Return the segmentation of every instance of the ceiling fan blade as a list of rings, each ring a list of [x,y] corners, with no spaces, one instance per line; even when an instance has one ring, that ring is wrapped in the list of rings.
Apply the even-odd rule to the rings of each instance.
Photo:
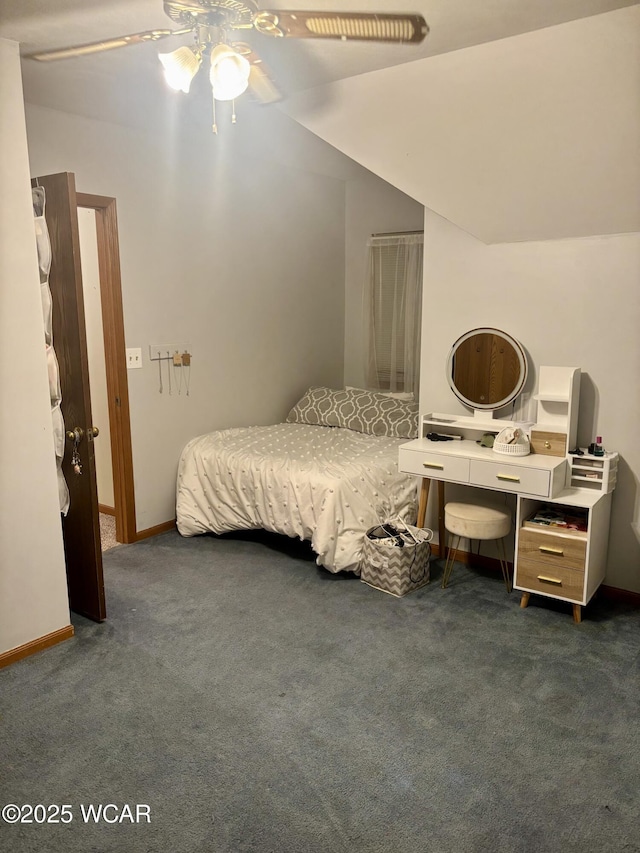
[[[178,35],[192,31],[188,29],[176,30],[160,29],[116,37],[111,39],[58,49],[41,51],[24,55],[27,58],[45,62],[81,56],[97,53],[148,41],[156,41],[174,35]]]
[[[249,88],[252,94],[263,104],[269,104],[274,103],[282,99],[282,95],[273,82],[268,72],[263,63],[260,61],[256,63],[252,63],[249,76]]]
[[[248,60],[250,64],[249,85],[249,89],[254,98],[264,104],[270,104],[278,101],[282,99],[282,95],[273,81],[272,76],[266,65],[257,53],[247,43],[241,42],[237,42],[232,45],[235,50]]]
[[[279,11],[259,11],[254,20],[254,26],[261,32],[268,35],[298,38],[317,38],[402,43],[419,43],[423,41],[429,30],[424,18],[418,14],[388,14],[312,11]]]

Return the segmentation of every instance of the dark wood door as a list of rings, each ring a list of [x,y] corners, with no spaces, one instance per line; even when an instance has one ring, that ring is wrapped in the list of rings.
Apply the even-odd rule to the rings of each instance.
[[[71,173],[62,173],[33,179],[46,191],[45,215],[52,248],[52,261],[49,279],[53,305],[52,316],[53,344],[59,365],[62,396],[61,407],[67,433],[77,430],[81,437],[76,447],[80,458],[81,473],[75,473],[72,463],[73,442],[67,437],[63,469],[70,493],[70,508],[63,520],[63,531],[70,609],[95,621],[105,620],[106,614],[94,447],[94,425],[92,421],[77,211],[75,176]]]

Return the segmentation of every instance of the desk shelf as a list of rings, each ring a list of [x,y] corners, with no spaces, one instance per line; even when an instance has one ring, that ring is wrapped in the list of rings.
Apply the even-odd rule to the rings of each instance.
[[[570,402],[570,398],[568,394],[542,394],[538,393],[534,395],[534,399],[538,401],[553,403],[563,403],[567,404]]]
[[[437,413],[428,413],[422,417],[421,426],[421,435],[424,439],[429,432],[447,433],[475,439],[480,437],[484,432],[498,433],[506,427],[525,426],[531,426],[517,423],[513,421],[487,417],[486,412],[478,412],[476,416],[460,416]]]

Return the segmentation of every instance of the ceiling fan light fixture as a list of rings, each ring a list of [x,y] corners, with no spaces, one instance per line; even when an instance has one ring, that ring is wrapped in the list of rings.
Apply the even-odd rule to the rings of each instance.
[[[167,84],[174,90],[187,93],[206,56],[210,59],[209,75],[213,99],[213,128],[216,133],[215,100],[233,102],[248,89],[255,100],[263,104],[273,103],[281,97],[262,61],[251,45],[234,41],[234,31],[252,29],[265,36],[286,39],[332,39],[338,41],[360,40],[375,43],[421,43],[430,30],[422,15],[409,13],[343,12],[283,10],[271,11],[259,9],[258,0],[162,0],[165,13],[179,27],[138,32],[94,42],[25,54],[26,58],[42,61],[50,61],[99,53],[145,42],[192,34],[196,40],[191,47],[184,45],[170,52],[159,54]],[[232,107],[232,123],[235,122],[235,108]]]
[[[250,70],[251,66],[248,60],[228,45],[219,43],[211,52],[211,61],[210,80],[212,87],[213,95],[216,100],[232,100],[240,96],[248,87]]]
[[[202,60],[202,52],[187,46],[182,46],[169,53],[159,54],[159,58],[164,68],[166,82],[174,90],[189,93],[191,82],[199,70]]]

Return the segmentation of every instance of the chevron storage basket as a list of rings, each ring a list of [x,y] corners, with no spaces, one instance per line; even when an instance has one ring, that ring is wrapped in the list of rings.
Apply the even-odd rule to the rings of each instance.
[[[377,589],[395,596],[400,597],[427,584],[430,577],[430,559],[431,553],[430,540],[433,534],[429,531],[407,525],[405,529],[398,531],[392,527],[396,536],[383,536],[389,526],[383,525],[369,529],[365,534],[360,564],[360,577],[363,582]],[[400,547],[399,539],[404,543]]]

